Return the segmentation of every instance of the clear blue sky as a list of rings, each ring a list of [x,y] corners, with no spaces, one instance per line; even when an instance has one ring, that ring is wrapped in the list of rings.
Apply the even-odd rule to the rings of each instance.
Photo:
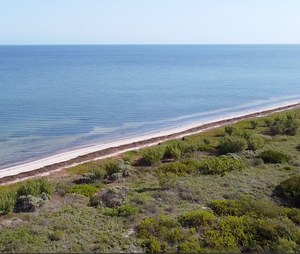
[[[0,44],[4,45],[17,44],[223,44],[300,43],[300,0],[0,0]]]

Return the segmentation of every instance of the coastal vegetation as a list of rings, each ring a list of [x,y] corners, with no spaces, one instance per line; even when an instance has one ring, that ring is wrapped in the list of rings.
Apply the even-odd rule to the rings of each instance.
[[[188,136],[181,140],[172,140],[138,151],[129,151],[118,157],[94,161],[67,169],[64,173],[51,175],[46,178],[35,179],[0,187],[0,252],[145,252],[152,253],[167,252],[189,253],[230,252],[269,252],[292,253],[300,252],[300,136],[299,125],[300,109],[288,111],[261,118],[242,121],[235,124]]]

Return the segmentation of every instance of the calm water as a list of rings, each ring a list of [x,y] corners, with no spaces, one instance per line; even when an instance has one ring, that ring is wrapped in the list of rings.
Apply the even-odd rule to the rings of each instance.
[[[169,128],[190,122],[240,111],[265,107],[291,101],[300,100],[300,45],[252,45],[182,46],[119,45],[115,46],[0,46],[0,168],[51,155],[70,149],[106,142],[159,129]]]

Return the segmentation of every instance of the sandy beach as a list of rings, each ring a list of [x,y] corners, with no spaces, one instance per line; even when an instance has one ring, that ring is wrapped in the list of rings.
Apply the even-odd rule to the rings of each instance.
[[[137,150],[146,147],[155,145],[168,140],[181,138],[185,136],[198,133],[230,124],[243,120],[260,117],[279,112],[295,109],[300,107],[300,102],[289,104],[284,104],[274,107],[228,115],[213,120],[198,122],[182,126],[172,128],[172,129],[160,131],[145,135],[112,142],[106,144],[98,145],[71,151],[52,156],[42,159],[12,167],[0,169],[0,184],[6,184],[21,181],[36,176],[43,176],[90,161],[116,156],[130,150]]]

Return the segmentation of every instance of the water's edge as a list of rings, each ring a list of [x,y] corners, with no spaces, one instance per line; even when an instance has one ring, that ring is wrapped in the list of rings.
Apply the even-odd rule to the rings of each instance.
[[[175,128],[165,131],[156,132],[149,135],[145,135],[113,142],[102,145],[75,150],[63,153],[28,163],[12,167],[6,168],[0,170],[0,184],[15,182],[30,178],[39,175],[47,175],[52,172],[78,165],[89,161],[106,158],[120,154],[130,150],[134,150],[153,145],[172,139],[181,138],[186,135],[191,135],[211,129],[256,117],[260,117],[275,113],[293,109],[300,107],[300,102],[295,103],[255,110],[248,112],[240,112],[240,113],[216,119],[214,121],[195,123]]]

